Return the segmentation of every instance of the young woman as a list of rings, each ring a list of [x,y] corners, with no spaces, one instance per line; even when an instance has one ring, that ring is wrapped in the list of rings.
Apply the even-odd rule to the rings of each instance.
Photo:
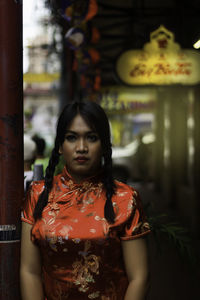
[[[33,182],[29,189],[22,214],[21,273],[21,291],[23,300],[82,300],[86,299],[117,300],[143,300],[147,291],[148,273],[147,251],[144,236],[150,232],[148,223],[146,221],[137,192],[127,185],[112,179],[112,167],[110,133],[109,123],[106,114],[100,106],[92,102],[72,102],[65,107],[58,121],[55,145],[46,171],[45,180]],[[54,176],[54,170],[59,161],[60,154],[64,157],[66,164],[61,174]]]

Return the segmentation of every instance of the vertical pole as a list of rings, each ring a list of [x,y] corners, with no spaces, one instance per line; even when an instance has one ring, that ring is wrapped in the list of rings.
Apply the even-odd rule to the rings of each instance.
[[[164,92],[166,91],[160,90],[159,89],[158,96],[156,112],[156,133],[155,154],[155,158],[156,156],[155,165],[155,190],[158,192],[162,192],[163,186],[163,182],[164,162],[164,99]]]
[[[62,43],[63,47],[61,57],[61,69],[60,86],[59,105],[59,111],[61,112],[64,106],[68,103],[73,101],[73,94],[72,79],[73,81],[72,74],[72,50],[69,49],[66,44],[64,36],[64,29],[61,34],[62,34]]]
[[[181,87],[177,87],[171,90],[170,113],[170,174],[170,187],[171,203],[171,207],[177,209],[177,201],[179,196],[179,192],[181,187],[187,184],[188,172],[188,165],[187,160],[188,156],[187,149],[187,102],[188,102],[186,90]]]
[[[0,300],[16,300],[20,299],[19,286],[19,253],[20,245],[19,241],[20,237],[20,207],[23,196],[23,103],[23,80],[22,57],[22,0],[1,0],[0,3]]]
[[[194,164],[193,169],[195,196],[195,211],[194,216],[195,230],[198,237],[200,237],[200,217],[199,213],[200,207],[199,193],[200,181],[200,119],[199,115],[200,109],[200,85],[197,85],[194,90],[195,99],[194,102],[194,121],[195,125],[194,130]]]

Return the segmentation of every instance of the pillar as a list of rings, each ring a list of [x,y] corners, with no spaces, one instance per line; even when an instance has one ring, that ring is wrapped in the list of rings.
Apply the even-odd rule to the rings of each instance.
[[[62,44],[61,63],[60,85],[59,104],[59,111],[61,112],[65,105],[70,102],[73,101],[73,81],[72,66],[73,54],[72,50],[67,47],[65,40],[64,30],[63,29],[61,33],[62,37]]]
[[[194,125],[195,123],[194,130],[194,160],[193,173],[194,179],[195,199],[195,212],[194,216],[196,229],[197,236],[200,237],[200,214],[199,216],[200,206],[199,192],[200,184],[200,86],[196,86],[194,90],[195,97],[194,102]]]
[[[187,89],[184,89],[184,87],[175,87],[169,89],[170,105],[170,168],[169,177],[170,183],[169,187],[170,189],[169,193],[171,198],[170,201],[171,207],[177,209],[177,202],[179,195],[180,188],[187,185],[188,175],[188,163],[187,161],[188,157],[187,134],[187,122],[188,98]]]
[[[163,183],[164,163],[164,114],[165,94],[165,89],[160,88],[159,90],[158,88],[158,97],[156,107],[156,124],[155,133],[156,137],[155,146],[155,176],[154,174],[155,182],[155,188],[157,192],[161,192],[163,189]]]
[[[0,96],[0,188],[0,300],[16,300],[20,299],[19,292],[19,265],[20,233],[20,208],[23,197],[23,81],[22,58],[22,1],[18,0],[1,0],[0,3]]]

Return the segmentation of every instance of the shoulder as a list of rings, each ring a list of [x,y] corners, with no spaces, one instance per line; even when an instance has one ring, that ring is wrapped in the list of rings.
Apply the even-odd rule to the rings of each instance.
[[[126,224],[126,227],[124,235],[122,235],[121,239],[126,240],[134,239],[134,238],[142,236],[149,232],[150,232],[150,227],[147,221],[147,218],[144,212],[142,203],[138,193],[134,188],[126,184],[116,181],[116,191],[115,195],[112,200],[113,200],[113,204],[116,215],[116,221],[115,225]]]
[[[138,198],[138,192],[132,187],[124,183],[117,181],[115,181],[116,188],[115,190],[115,194],[114,194],[112,199],[113,205],[115,208],[116,213],[120,215],[122,212],[122,215],[129,216],[134,210],[137,206]]]
[[[22,203],[21,219],[26,222],[32,225],[35,223],[33,215],[36,204],[40,195],[44,188],[44,181],[42,180],[40,181],[34,181],[30,184],[26,194],[26,196],[23,202]]]
[[[26,199],[29,201],[35,201],[33,202],[37,201],[37,199],[43,190],[44,188],[44,180],[39,180],[41,181],[32,181],[27,191],[26,195]]]
[[[122,198],[137,197],[138,193],[134,188],[122,182],[115,180],[114,183],[115,181],[115,185],[116,187],[114,197],[117,198]]]
[[[44,188],[45,183],[44,180],[39,180],[37,181],[33,181],[30,185],[30,189],[33,191],[37,193],[37,192],[41,193]],[[53,185],[55,184],[61,180],[61,175],[63,174],[59,174],[55,176],[54,175],[53,181]]]
[[[45,184],[44,180],[40,180],[36,181],[32,181],[27,192],[28,195],[32,197],[32,196],[36,196],[36,197],[40,195],[38,194],[41,194],[44,189]],[[59,174],[55,176],[54,175],[52,188],[58,184],[61,180],[61,178],[62,174]]]

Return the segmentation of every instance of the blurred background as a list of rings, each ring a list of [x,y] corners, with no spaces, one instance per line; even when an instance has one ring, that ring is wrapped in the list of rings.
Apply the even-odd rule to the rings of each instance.
[[[200,293],[199,286],[199,271],[196,256],[199,252],[200,222],[200,205],[199,196],[200,174],[200,49],[200,2],[196,0],[187,1],[169,0],[164,1],[152,0],[38,0],[23,0],[24,119],[24,132],[31,137],[37,135],[46,141],[45,155],[47,158],[53,143],[57,116],[67,102],[84,99],[98,102],[107,112],[110,122],[112,134],[114,177],[139,189],[148,216],[153,219],[154,228],[153,232],[158,234],[158,244],[155,243],[155,237],[149,238],[151,273],[151,286],[149,300],[197,299]],[[184,250],[185,256],[180,255],[180,249]],[[161,251],[158,255],[158,247]]]

